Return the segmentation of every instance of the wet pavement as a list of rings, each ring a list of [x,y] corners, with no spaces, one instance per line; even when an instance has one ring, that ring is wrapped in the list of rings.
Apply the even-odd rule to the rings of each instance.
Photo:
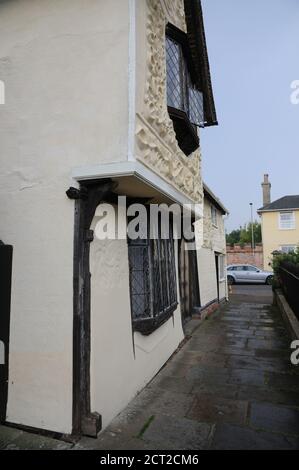
[[[99,437],[96,442],[84,438],[78,446],[88,446],[100,449],[256,449],[299,449],[299,368],[290,364],[290,341],[279,311],[272,304],[272,292],[270,286],[234,286],[230,303],[200,324],[191,337],[154,379]]]
[[[272,306],[272,293],[270,287],[258,286],[234,286],[230,302],[203,322],[198,321],[197,327],[190,338],[152,381],[109,426],[97,439],[83,438],[75,445],[55,441],[52,448],[63,445],[73,449],[100,449],[104,450],[125,449],[163,450],[220,449],[299,449],[299,366],[292,366],[290,362],[290,340],[278,310]],[[26,441],[23,433],[11,440],[3,436],[3,428],[0,427],[0,448],[25,448],[29,441],[32,449],[35,436]],[[49,448],[50,442],[46,441],[45,448]],[[21,431],[10,430],[16,434]]]

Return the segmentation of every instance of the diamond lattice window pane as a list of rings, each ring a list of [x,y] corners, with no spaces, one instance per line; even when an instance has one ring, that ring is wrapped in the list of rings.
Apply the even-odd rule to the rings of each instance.
[[[148,247],[140,245],[132,246],[131,244],[130,249],[130,269],[131,291],[131,299],[133,318],[147,318],[151,315],[150,302],[150,287],[149,272],[148,251]]]
[[[167,105],[177,109],[183,109],[182,91],[181,80],[181,54],[180,45],[175,42],[167,37],[166,40],[166,54],[167,76]]]
[[[203,127],[204,123],[204,113],[203,100],[203,96],[202,92],[201,92],[196,89],[192,87],[189,87],[189,118],[192,124]]]
[[[130,278],[130,288],[132,316],[134,320],[141,320],[150,318],[154,316],[158,316],[164,312],[176,302],[177,290],[173,236],[171,224],[167,239],[161,239],[161,222],[160,220],[156,232],[158,238],[143,240],[141,239],[133,240],[128,237]]]
[[[177,300],[177,295],[176,278],[175,263],[174,246],[173,239],[170,239],[168,245],[168,249],[169,269],[169,277],[170,301],[170,305],[173,305]]]
[[[163,289],[161,276],[160,269],[160,243],[158,239],[154,239],[152,242],[152,260],[153,264],[152,279],[153,286],[154,306],[154,315],[158,315],[163,312]]]

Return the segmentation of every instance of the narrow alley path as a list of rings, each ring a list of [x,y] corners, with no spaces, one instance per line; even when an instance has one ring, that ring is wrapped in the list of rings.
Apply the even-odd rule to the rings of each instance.
[[[262,286],[240,286],[228,305],[216,312],[195,331],[192,337],[155,378],[97,440],[84,439],[76,446],[103,449],[238,449],[299,449],[299,368],[290,364],[290,342],[279,312],[272,305],[271,288]]]
[[[0,448],[61,448],[114,450],[119,449],[169,450],[214,449],[299,449],[299,368],[290,364],[290,341],[278,310],[272,306],[271,287],[237,287],[229,304],[216,312],[193,332],[192,336],[145,389],[128,406],[97,439],[84,438],[74,445],[64,443],[0,426]]]

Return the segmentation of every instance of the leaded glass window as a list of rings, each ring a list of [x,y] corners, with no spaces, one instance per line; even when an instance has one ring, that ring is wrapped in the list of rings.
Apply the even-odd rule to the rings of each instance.
[[[182,46],[176,41],[166,35],[166,57],[167,79],[167,103],[169,107],[185,112],[192,124],[197,126],[204,127],[204,115],[203,96],[202,92],[193,85],[184,54]]]
[[[149,256],[149,249],[148,244],[145,244],[139,240],[131,240],[129,253],[130,269],[131,295],[131,304],[134,318],[146,318],[151,315],[150,303],[150,297]]]
[[[203,100],[203,96],[202,92],[201,92],[195,88],[190,86],[189,89],[189,117],[192,124],[202,127],[204,123],[204,115]]]
[[[182,82],[181,78],[182,72],[181,68],[182,62],[181,58],[182,56],[181,46],[179,44],[167,37],[166,40],[166,52],[167,74],[167,98],[168,106],[178,109],[184,110],[184,107],[182,91]]]
[[[170,226],[170,233],[168,239],[162,239],[161,234],[161,225],[159,221],[156,238],[152,239],[132,240],[128,238],[130,281],[131,307],[133,324],[143,320],[159,320],[160,317],[165,317],[169,312],[173,312],[177,305],[177,289],[175,263],[174,243],[171,223]]]

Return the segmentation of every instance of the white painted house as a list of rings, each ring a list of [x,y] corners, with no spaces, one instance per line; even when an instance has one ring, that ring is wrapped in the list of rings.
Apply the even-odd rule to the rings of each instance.
[[[171,239],[131,243],[127,239],[99,240],[94,233],[103,203],[116,206],[118,195],[127,196],[129,202],[157,203],[198,204],[192,212],[194,220],[206,221],[201,173],[199,129],[217,124],[210,75],[200,0],[24,0],[16,2],[4,0],[0,4],[0,78],[5,85],[5,105],[0,106],[0,236],[4,253],[8,245],[13,247],[11,285],[10,330],[6,346],[8,353],[0,390],[6,422],[60,433],[96,435],[160,369],[184,338],[182,317],[216,298],[216,292],[211,293],[196,265],[203,263],[208,273],[214,260],[206,245],[196,258],[196,250],[185,256],[184,241],[176,239],[177,225],[173,223]],[[117,227],[118,232],[126,233],[127,221],[122,218]],[[221,244],[212,250],[225,254]],[[7,260],[7,280],[11,263],[11,255]],[[6,299],[6,315],[9,320],[9,301]],[[221,285],[218,297],[226,296]],[[5,376],[8,370],[8,400]],[[217,203],[215,208],[222,213],[223,207]]]
[[[201,308],[207,312],[209,308],[221,303],[228,299],[228,290],[226,274],[226,242],[224,221],[225,216],[228,215],[228,211],[219,199],[215,195],[205,183],[203,186],[204,194],[204,213],[203,220],[197,223],[202,223],[203,229],[203,240],[197,252],[199,275],[199,281]]]

